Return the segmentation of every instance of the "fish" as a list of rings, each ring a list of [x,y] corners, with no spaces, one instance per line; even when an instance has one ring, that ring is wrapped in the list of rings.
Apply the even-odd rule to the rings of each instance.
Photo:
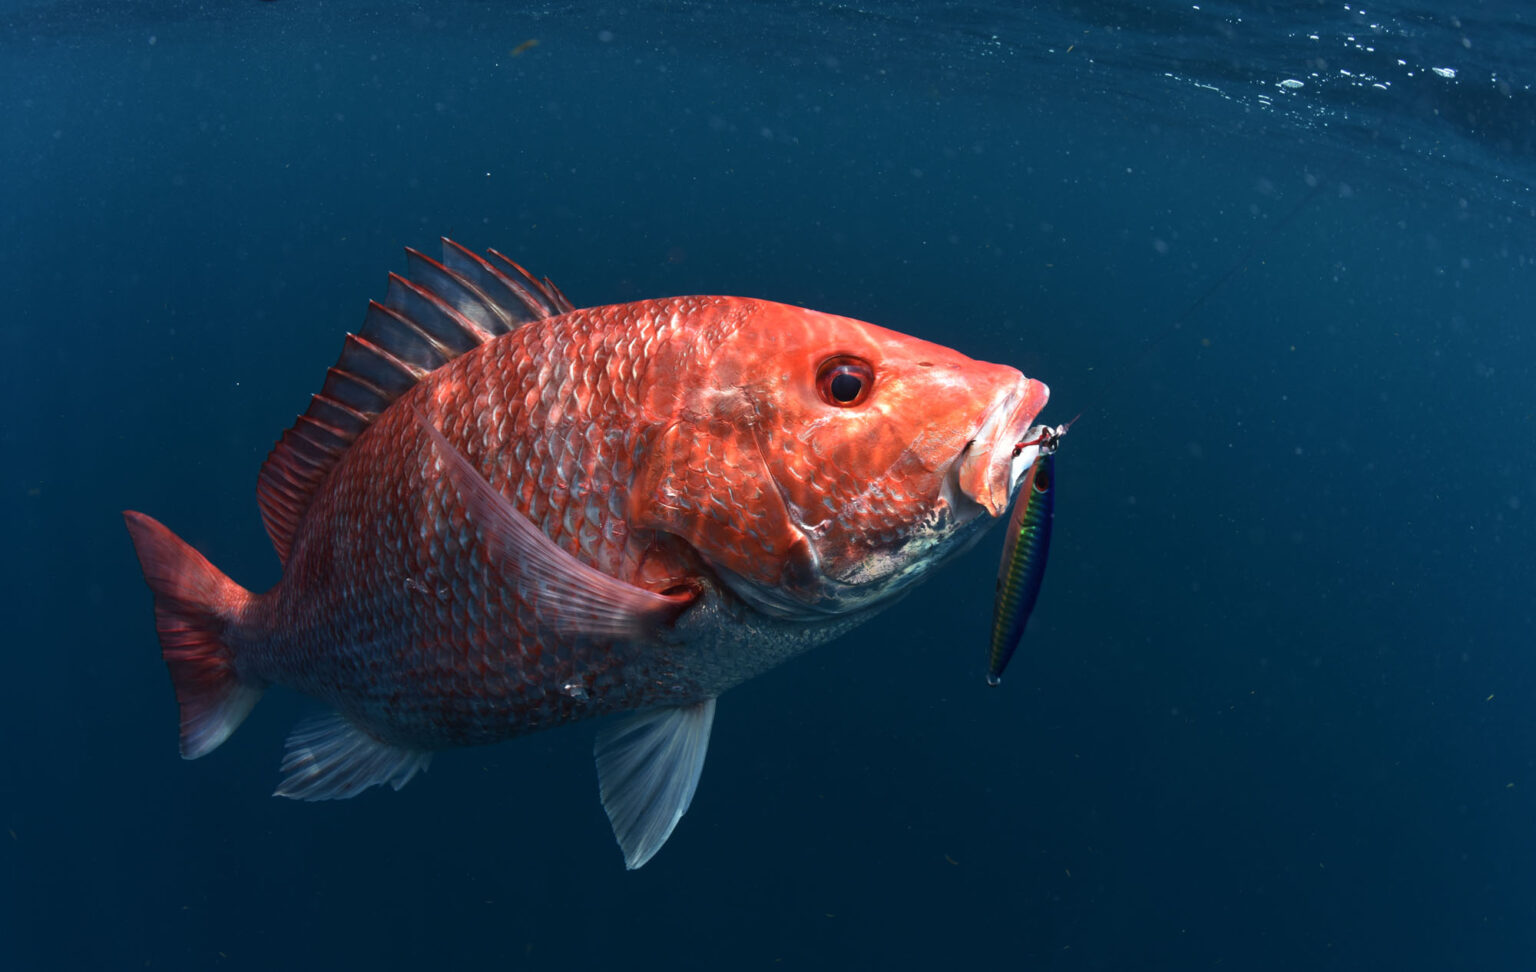
[[[547,278],[539,279],[494,249],[482,255],[444,238],[439,260],[407,247],[405,272],[392,274],[303,413],[272,449],[257,477],[257,504],[283,573],[265,593],[244,589],[153,517],[128,509],[123,516],[153,600],[155,625],[180,712],[180,755],[195,760],[218,749],[272,686],[295,690],[323,707],[288,735],[276,795],[301,800],[346,799],[385,783],[397,790],[426,769],[436,753],[599,718],[594,749],[600,796],[627,868],[641,868],[667,841],[695,795],[721,694],[862,623],[975,542],[1006,509],[1020,483],[1013,449],[1049,396],[1047,385],[1016,370],[862,321],[749,297],[687,296],[578,308]]]
[[[986,678],[988,685],[997,686],[1019,644],[1038,597],[1046,568],[1054,518],[1054,453],[1072,422],[1057,427],[1037,426],[1029,430],[1015,448],[1014,462],[1028,470],[1013,506],[1006,532],[996,585],[993,622]]]

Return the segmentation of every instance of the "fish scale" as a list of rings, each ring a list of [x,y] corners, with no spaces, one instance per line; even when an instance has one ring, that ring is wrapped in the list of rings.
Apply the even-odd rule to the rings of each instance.
[[[519,405],[504,385],[533,377],[503,365],[567,349],[574,356],[598,352],[602,311],[574,314],[540,332],[519,330],[456,360],[422,382],[359,437],[310,506],[289,561],[290,576],[270,594],[263,626],[274,631],[302,630],[306,637],[256,640],[248,648],[253,678],[292,685],[330,702],[385,741],[428,747],[504,738],[598,711],[637,707],[657,700],[654,686],[643,677],[602,699],[577,702],[559,688],[579,675],[585,656],[608,650],[589,639],[565,639],[542,628],[537,606],[519,598],[484,600],[476,590],[516,588],[498,581],[482,555],[461,501],[435,472],[436,459],[413,424],[414,408],[428,408],[428,416],[473,464],[510,440],[528,446],[522,462],[483,469],[488,481],[509,484],[516,506],[565,550],[608,572],[630,567],[638,560],[626,543],[600,542],[585,550],[566,520],[568,494],[551,488],[568,451],[565,443],[615,415],[616,394],[578,382],[544,385],[532,411]],[[621,492],[628,458],[617,452],[608,466],[594,462],[584,472],[593,493]],[[486,639],[518,648],[487,655],[485,673],[455,663],[476,641]],[[425,587],[450,589],[448,614],[434,595],[401,598],[407,579],[426,577]],[[505,684],[496,697],[516,700],[482,709],[468,702],[487,679]],[[511,400],[499,424],[477,422],[476,402]],[[388,660],[423,642],[435,647],[405,670],[392,670]],[[650,330],[669,316],[663,304],[634,323]],[[514,437],[536,427],[545,431],[535,439]],[[331,607],[340,601],[350,608],[339,616]],[[540,487],[522,494],[527,481]]]
[[[595,749],[602,798],[629,867],[640,867],[660,846],[690,804],[720,693],[858,624],[971,543],[1006,506],[1010,449],[1046,400],[1047,388],[1012,369],[858,321],[744,297],[678,297],[583,309],[493,250],[483,258],[445,240],[441,262],[407,250],[408,277],[393,275],[305,412],[274,448],[257,481],[262,517],[285,570],[267,593],[246,592],[155,520],[131,511],[124,515],[155,600],[157,627],[182,714],[182,755],[197,759],[221,745],[270,685],[293,688],[331,707],[290,734],[278,794],[306,800],[351,797],[376,784],[405,785],[439,749],[496,741],[610,712],[629,715],[601,729]]]

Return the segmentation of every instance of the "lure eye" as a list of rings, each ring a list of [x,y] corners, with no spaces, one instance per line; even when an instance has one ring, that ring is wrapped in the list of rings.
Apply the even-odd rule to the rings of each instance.
[[[824,402],[837,407],[856,407],[866,400],[873,386],[874,376],[873,370],[867,362],[856,358],[841,356],[829,359],[820,366],[817,377],[817,389]]]
[[[1052,472],[1047,464],[1042,463],[1040,468],[1036,472],[1032,482],[1033,489],[1037,492],[1045,492],[1051,489],[1052,485]]]

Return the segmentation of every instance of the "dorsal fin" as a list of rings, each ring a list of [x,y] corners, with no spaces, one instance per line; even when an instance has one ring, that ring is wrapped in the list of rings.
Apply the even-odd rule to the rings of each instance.
[[[281,561],[287,560],[294,533],[316,489],[351,444],[384,409],[428,373],[490,339],[527,323],[574,310],[570,302],[547,278],[540,282],[518,265],[492,249],[489,261],[444,238],[442,263],[407,247],[407,276],[390,274],[384,302],[371,301],[360,332],[347,335],[340,357],[306,411],[270,452],[258,478],[258,501],[265,526]]]

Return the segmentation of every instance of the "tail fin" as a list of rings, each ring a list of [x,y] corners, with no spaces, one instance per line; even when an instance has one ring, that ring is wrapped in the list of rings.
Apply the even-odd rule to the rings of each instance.
[[[221,573],[204,557],[151,516],[127,510],[123,515],[147,582],[154,595],[156,626],[180,710],[180,752],[185,759],[195,759],[215,749],[238,727],[262,695],[262,685],[243,683],[237,675],[232,651],[223,639],[231,622],[239,616],[254,596]]]

